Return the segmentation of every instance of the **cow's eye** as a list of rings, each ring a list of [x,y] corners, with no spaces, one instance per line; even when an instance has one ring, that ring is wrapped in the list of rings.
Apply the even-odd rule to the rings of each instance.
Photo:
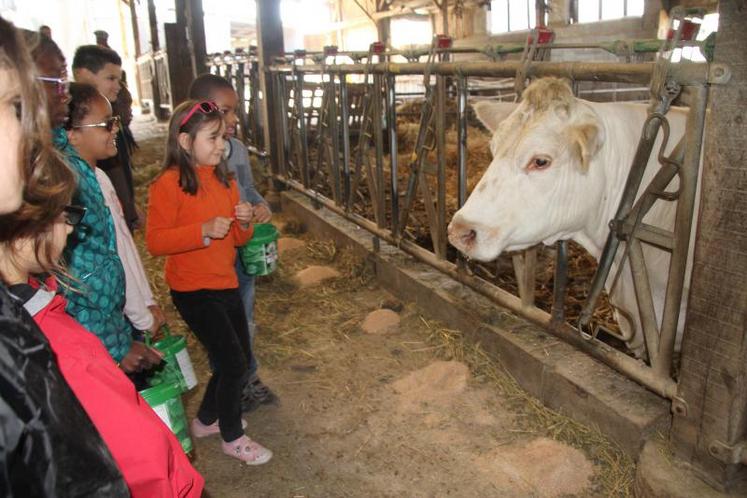
[[[550,166],[552,162],[551,158],[544,156],[536,156],[532,158],[527,166],[527,170],[541,170],[546,169]]]

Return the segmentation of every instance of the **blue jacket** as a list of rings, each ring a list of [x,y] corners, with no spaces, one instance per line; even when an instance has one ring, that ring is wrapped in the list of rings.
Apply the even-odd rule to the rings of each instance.
[[[125,280],[123,267],[117,252],[115,229],[110,212],[106,205],[94,171],[80,156],[68,140],[65,130],[58,128],[53,131],[54,145],[60,150],[78,178],[78,184],[72,203],[87,207],[86,215],[70,235],[64,255],[70,273],[74,280],[70,282],[72,289],[65,290],[65,296],[68,301],[66,311],[86,328],[100,338],[115,361],[119,362],[130,349],[132,341],[132,327],[126,319],[123,310],[125,299]]]

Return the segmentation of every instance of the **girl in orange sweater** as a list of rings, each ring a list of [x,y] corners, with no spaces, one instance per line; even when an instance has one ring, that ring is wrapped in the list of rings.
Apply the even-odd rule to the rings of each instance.
[[[146,231],[147,246],[152,255],[166,255],[165,275],[174,304],[184,320],[207,350],[214,371],[196,417],[191,426],[194,437],[201,437],[221,433],[223,452],[252,465],[264,464],[271,459],[272,452],[247,437],[242,426],[240,401],[242,388],[245,384],[250,347],[246,318],[238,290],[238,282],[234,266],[237,247],[248,241],[252,234],[252,204],[240,201],[236,183],[230,176],[223,162],[225,130],[221,113],[213,102],[187,101],[176,108],[171,118],[163,170],[150,187]]]

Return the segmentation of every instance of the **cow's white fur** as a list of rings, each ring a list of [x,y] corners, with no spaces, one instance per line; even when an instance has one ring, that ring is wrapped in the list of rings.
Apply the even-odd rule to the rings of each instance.
[[[468,257],[482,261],[494,260],[501,252],[522,250],[541,242],[549,245],[560,239],[576,240],[598,260],[608,232],[608,223],[615,214],[646,115],[646,106],[632,103],[594,103],[575,98],[564,81],[552,77],[534,81],[526,90],[521,103],[503,120],[496,119],[496,114],[505,115],[506,106],[501,102],[495,110],[485,101],[474,107],[478,117],[494,134],[490,144],[494,159],[465,204],[455,215],[449,227],[450,241]],[[610,301],[634,318],[636,333],[628,345],[639,356],[644,349],[631,273],[625,268]],[[670,254],[644,245],[644,256],[647,263],[657,317],[661,320]],[[670,230],[674,227],[675,203],[658,202],[644,219],[646,223]],[[672,131],[666,153],[672,149],[684,132],[686,109],[672,109],[668,116]],[[526,165],[537,155],[552,157],[552,164],[544,170],[527,170]],[[645,186],[658,168],[653,158],[643,180]],[[618,312],[617,319],[623,332],[630,332],[631,326]],[[464,230],[475,230],[474,240],[463,239]],[[661,134],[653,150],[659,150]],[[676,190],[676,178],[668,189]],[[684,320],[684,298],[680,325]],[[617,261],[610,275],[617,272]]]

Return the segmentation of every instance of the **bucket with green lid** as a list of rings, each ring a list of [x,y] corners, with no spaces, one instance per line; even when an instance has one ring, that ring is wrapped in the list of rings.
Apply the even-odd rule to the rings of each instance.
[[[165,382],[140,391],[140,394],[159,417],[169,428],[173,432],[180,443],[185,453],[189,453],[193,447],[189,432],[189,428],[181,399],[182,388],[178,383],[167,383]]]
[[[150,382],[151,385],[157,385],[163,383],[177,383],[181,388],[183,392],[191,389],[197,385],[197,378],[188,351],[185,337],[177,335],[172,335],[168,326],[164,324],[163,328],[165,337],[153,345],[154,348],[163,353],[164,357],[163,359],[164,365],[159,371],[155,372]]]
[[[278,238],[278,231],[275,226],[269,223],[263,224],[255,224],[253,236],[250,241],[240,248],[239,252],[242,263],[247,274],[258,276],[267,275],[273,272],[277,268],[278,256],[277,240]]]

